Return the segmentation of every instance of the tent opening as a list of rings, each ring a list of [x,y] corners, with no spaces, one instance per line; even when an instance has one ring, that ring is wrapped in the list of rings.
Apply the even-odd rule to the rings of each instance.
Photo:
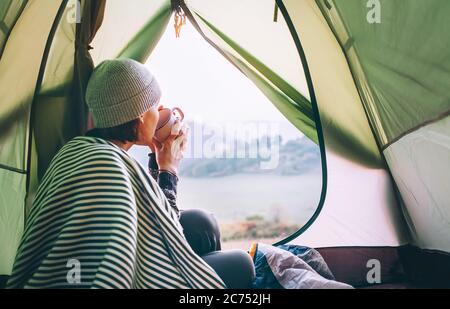
[[[220,223],[223,247],[247,249],[252,242],[276,243],[292,235],[302,228],[314,214],[319,203],[322,186],[322,175],[321,156],[319,146],[295,127],[250,80],[205,41],[189,21],[182,27],[178,38],[174,30],[175,20],[173,15],[168,27],[146,63],[148,67],[157,77],[163,89],[161,104],[167,107],[179,106],[185,112],[185,121],[189,127],[189,144],[180,168],[180,181],[177,201],[182,209],[199,208],[212,212]],[[131,150],[132,155],[145,167],[148,162],[148,148],[135,146]]]

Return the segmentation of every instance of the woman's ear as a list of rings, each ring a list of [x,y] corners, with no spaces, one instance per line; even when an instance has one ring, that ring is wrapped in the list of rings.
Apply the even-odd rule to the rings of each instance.
[[[143,115],[142,115],[137,118],[137,129],[136,127],[137,131],[138,139],[140,138],[141,132],[140,132],[142,127],[143,127],[144,122],[144,118]]]
[[[140,115],[138,119],[139,119],[140,124],[143,124],[144,122],[144,116],[142,115]]]
[[[136,138],[135,142],[138,146],[139,145],[141,144],[142,134],[142,128],[144,123],[143,118],[144,117],[140,116],[136,119]]]

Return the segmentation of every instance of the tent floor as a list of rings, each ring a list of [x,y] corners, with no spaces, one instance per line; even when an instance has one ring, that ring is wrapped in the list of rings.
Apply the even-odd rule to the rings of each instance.
[[[319,248],[317,249],[322,255],[338,281],[345,282],[357,288],[366,289],[404,289],[427,288],[450,288],[450,254],[437,251],[427,250],[423,250],[409,245],[398,247],[341,247]],[[381,283],[372,285],[368,284],[366,278],[368,270],[367,262],[372,259],[380,260],[381,279]],[[0,275],[0,288],[4,288],[7,282],[8,276]]]
[[[420,249],[409,245],[397,247],[341,247],[319,248],[317,249],[322,255],[338,281],[345,282],[357,288],[396,289],[423,288],[450,288],[450,254],[438,251]],[[380,261],[380,284],[369,284],[366,279],[368,271],[372,268],[367,266],[368,261],[373,259]]]

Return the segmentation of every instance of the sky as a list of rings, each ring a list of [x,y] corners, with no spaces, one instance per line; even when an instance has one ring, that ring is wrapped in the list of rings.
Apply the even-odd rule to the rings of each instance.
[[[171,20],[164,35],[146,64],[153,74],[157,77],[163,92],[161,104],[172,107],[177,106],[182,108],[188,120],[199,120],[206,123],[213,122],[237,122],[260,121],[280,122],[280,133],[288,139],[302,137],[302,133],[289,123],[284,117],[260,91],[257,87],[203,39],[200,35],[188,21],[182,28],[180,37],[176,39],[173,24]]]

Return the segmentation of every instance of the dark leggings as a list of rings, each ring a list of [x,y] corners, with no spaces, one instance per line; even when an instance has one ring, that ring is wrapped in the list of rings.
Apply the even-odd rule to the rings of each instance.
[[[180,212],[180,222],[183,228],[185,237],[193,250],[197,254],[208,264],[212,267],[225,283],[228,288],[233,289],[250,288],[255,276],[255,271],[253,262],[250,256],[244,250],[231,250],[221,251],[220,234],[219,227],[216,220],[212,214],[202,210],[196,209],[189,209]]]

